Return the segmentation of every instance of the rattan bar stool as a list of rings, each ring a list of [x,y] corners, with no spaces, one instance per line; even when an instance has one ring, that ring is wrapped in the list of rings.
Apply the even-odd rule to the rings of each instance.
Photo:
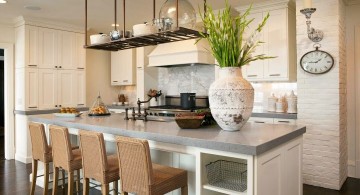
[[[47,144],[45,129],[43,124],[30,122],[29,125],[29,129],[32,146],[32,182],[31,186],[30,195],[34,195],[36,183],[36,179],[41,176],[43,175],[37,175],[38,164],[38,160],[39,161],[44,163],[44,185],[43,194],[46,195],[48,194],[48,190],[49,176],[49,166],[50,162],[53,162],[52,153],[52,146]],[[72,146],[72,149],[76,149],[80,147],[77,146]],[[64,180],[65,176],[63,172],[62,176],[62,180]]]
[[[73,194],[74,176],[74,171],[78,172],[77,173],[76,188],[78,192],[80,188],[80,170],[82,167],[82,160],[81,153],[80,149],[72,150],[69,137],[69,133],[67,128],[53,125],[51,125],[49,129],[50,133],[51,143],[52,141],[53,165],[54,170],[53,179],[53,195],[57,195],[58,177],[60,168],[68,172],[68,195]]]
[[[102,133],[80,130],[79,132],[81,153],[82,153],[83,173],[84,182],[83,185],[83,195],[89,195],[89,179],[94,179],[100,182],[102,186],[102,195],[109,195],[109,183],[113,182],[114,188],[113,195],[117,195],[118,191],[119,167],[118,158],[116,154],[107,156],[105,147],[104,138]]]
[[[181,188],[181,195],[188,195],[187,180],[187,171],[180,169],[159,165],[151,162],[150,149],[147,140],[143,140],[119,136],[116,138],[117,144],[117,149],[118,153],[122,193],[126,195],[129,193],[135,193],[138,195],[163,195],[176,189]]]

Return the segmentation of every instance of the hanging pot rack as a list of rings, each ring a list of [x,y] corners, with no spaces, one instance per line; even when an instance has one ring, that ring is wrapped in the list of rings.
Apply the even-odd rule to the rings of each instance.
[[[88,36],[87,32],[88,0],[85,0],[85,44],[84,48],[102,50],[115,51],[134,48],[161,44],[192,39],[201,37],[201,34],[197,31],[189,28],[179,27],[179,0],[176,0],[176,26],[175,30],[162,31],[157,33],[146,35],[127,38],[124,37],[126,29],[125,24],[125,0],[123,0],[123,37],[118,40],[115,40],[107,43],[87,45],[87,36]],[[115,20],[115,25],[114,29],[117,30],[117,0],[114,0]],[[155,10],[155,0],[153,0],[153,19],[157,18],[156,17]],[[204,0],[204,16],[206,13],[206,0]]]

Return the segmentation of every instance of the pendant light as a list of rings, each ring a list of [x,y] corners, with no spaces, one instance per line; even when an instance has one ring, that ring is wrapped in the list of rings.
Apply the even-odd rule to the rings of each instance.
[[[183,27],[187,28],[194,29],[196,22],[196,13],[193,7],[189,1],[185,0],[166,0],[166,1],[162,6],[159,13],[159,18],[164,21],[168,29],[165,30],[175,29],[178,27]],[[177,10],[177,6],[178,8],[180,10]],[[178,19],[177,17],[178,14]]]

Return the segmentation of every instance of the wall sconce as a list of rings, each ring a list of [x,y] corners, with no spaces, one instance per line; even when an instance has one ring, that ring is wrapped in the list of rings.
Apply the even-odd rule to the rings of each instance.
[[[315,29],[311,27],[311,23],[310,19],[312,14],[316,11],[316,8],[310,8],[306,8],[299,11],[303,14],[304,14],[307,20],[306,22],[307,26],[307,29],[308,37],[311,41],[315,42],[319,42],[323,39],[324,33],[323,35],[323,31],[316,29]],[[305,0],[305,2],[309,1],[310,0]],[[311,6],[311,3],[310,4]]]

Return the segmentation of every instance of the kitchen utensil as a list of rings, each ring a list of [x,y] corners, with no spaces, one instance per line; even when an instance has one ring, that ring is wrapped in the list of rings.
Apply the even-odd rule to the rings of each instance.
[[[90,43],[93,44],[99,44],[106,43],[111,41],[109,36],[105,34],[101,33],[97,34],[95,34],[90,36]]]
[[[114,30],[110,32],[110,37],[112,41],[118,40],[123,37],[123,32],[124,31]]]
[[[140,36],[144,35],[157,33],[158,31],[157,27],[153,25],[146,23],[142,24],[137,24],[133,26],[133,32],[134,36]]]
[[[181,106],[183,109],[187,109],[194,108],[196,105],[195,98],[196,100],[196,93],[180,93],[181,105]]]

